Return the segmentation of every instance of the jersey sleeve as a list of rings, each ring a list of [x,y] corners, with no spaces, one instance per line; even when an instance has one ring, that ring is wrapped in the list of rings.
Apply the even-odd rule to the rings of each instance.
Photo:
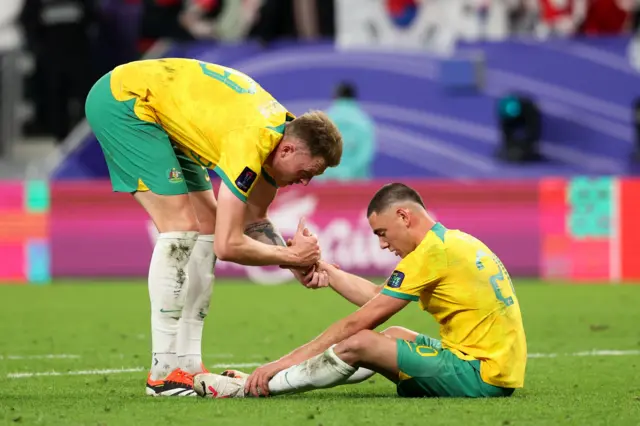
[[[412,252],[401,261],[388,279],[381,293],[385,295],[405,300],[416,301],[420,300],[420,295],[423,291],[439,281],[442,276],[446,262],[444,253],[441,247],[433,247],[427,254],[417,251]]]
[[[246,202],[251,193],[256,182],[261,176],[270,183],[275,184],[274,180],[264,172],[262,166],[269,152],[261,141],[264,136],[262,129],[255,127],[250,127],[245,129],[233,131],[225,136],[222,153],[219,161],[213,170],[221,178],[224,183],[241,201]]]

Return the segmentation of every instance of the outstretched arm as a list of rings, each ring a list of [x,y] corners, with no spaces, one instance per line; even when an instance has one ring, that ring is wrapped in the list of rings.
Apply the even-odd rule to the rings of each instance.
[[[387,320],[406,306],[410,301],[379,294],[371,300],[356,312],[330,326],[327,330],[315,339],[274,362],[258,368],[248,379],[245,385],[245,393],[259,394],[258,389],[268,390],[268,382],[274,375],[283,370],[306,360],[321,353],[330,347],[348,338],[365,329],[373,329]]]
[[[350,273],[341,270],[334,266],[320,260],[317,269],[318,272],[326,272],[329,286],[335,291],[352,303],[360,307],[364,305],[376,296],[384,286],[377,285],[370,281]]]

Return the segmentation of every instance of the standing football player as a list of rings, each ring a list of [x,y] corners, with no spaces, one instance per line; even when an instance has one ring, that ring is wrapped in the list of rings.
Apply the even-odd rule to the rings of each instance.
[[[398,395],[406,397],[502,397],[512,395],[515,389],[523,387],[527,354],[526,342],[519,303],[508,273],[498,257],[481,241],[458,230],[449,230],[429,217],[419,193],[402,184],[388,184],[377,192],[370,202],[367,213],[371,228],[379,238],[381,248],[390,250],[402,259],[383,287],[322,262],[305,277],[296,276],[309,287],[329,286],[361,309],[335,323],[317,338],[278,360],[260,367],[250,375],[230,371],[227,376],[206,373],[194,376],[198,394],[214,397],[236,397],[288,394],[364,381],[377,372],[397,384]],[[422,309],[430,313],[440,325],[440,340],[400,327],[392,327],[380,333],[372,331],[413,301],[418,301]]]
[[[307,185],[312,178],[339,164],[342,152],[342,135],[323,112],[313,111],[296,118],[250,77],[230,68],[189,59],[162,59],[134,62],[117,67],[94,85],[86,101],[86,117],[104,152],[114,191],[131,193],[149,215],[160,233],[151,258],[148,281],[151,306],[152,362],[145,391],[152,396],[193,396],[193,374],[203,371],[201,347],[204,320],[208,312],[213,282],[213,268],[217,259],[248,265],[283,265],[291,267],[307,267],[319,261],[320,251],[316,237],[306,233],[302,221],[291,247],[287,247],[267,217],[267,210],[279,187],[294,184]],[[222,180],[216,201],[207,170],[212,169]]]

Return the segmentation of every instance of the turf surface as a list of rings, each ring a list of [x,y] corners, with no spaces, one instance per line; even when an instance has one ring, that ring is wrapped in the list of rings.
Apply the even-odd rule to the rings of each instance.
[[[144,395],[145,370],[149,361],[149,313],[146,288],[142,282],[60,283],[45,287],[25,286],[0,286],[0,384],[0,424],[81,425],[205,424],[224,425],[406,425],[609,425],[639,425],[640,417],[640,286],[578,286],[545,284],[516,279],[516,288],[522,305],[529,351],[525,389],[516,392],[512,398],[495,400],[429,399],[404,400],[395,396],[395,386],[378,376],[365,383],[289,397],[254,400],[222,400],[151,398]],[[278,357],[321,332],[328,324],[355,309],[329,290],[310,291],[293,284],[273,288],[235,283],[217,283],[210,316],[205,329],[205,363],[214,370],[241,364],[243,370],[251,370],[253,365]],[[436,336],[435,322],[413,304],[385,325],[401,325]],[[621,351],[584,353],[591,351]]]

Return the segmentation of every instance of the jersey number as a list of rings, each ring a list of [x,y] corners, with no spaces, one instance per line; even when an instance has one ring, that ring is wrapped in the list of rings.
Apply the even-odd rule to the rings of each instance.
[[[497,298],[507,306],[513,305],[514,301],[512,296],[506,297],[503,296],[500,288],[500,283],[505,280],[504,267],[498,257],[493,254],[492,259],[498,269],[499,272],[489,277],[489,280]],[[483,270],[485,266],[482,262],[482,258],[489,256],[484,252],[480,250],[476,254],[476,266],[478,270]],[[510,278],[507,273],[506,280],[507,278],[513,294],[516,293]]]
[[[219,73],[208,68],[207,64],[200,62],[200,66],[204,74],[224,84],[239,94],[256,94],[256,83],[246,75],[225,67],[217,66],[223,73]],[[231,79],[232,77],[237,80],[239,79],[244,80],[244,87]]]

